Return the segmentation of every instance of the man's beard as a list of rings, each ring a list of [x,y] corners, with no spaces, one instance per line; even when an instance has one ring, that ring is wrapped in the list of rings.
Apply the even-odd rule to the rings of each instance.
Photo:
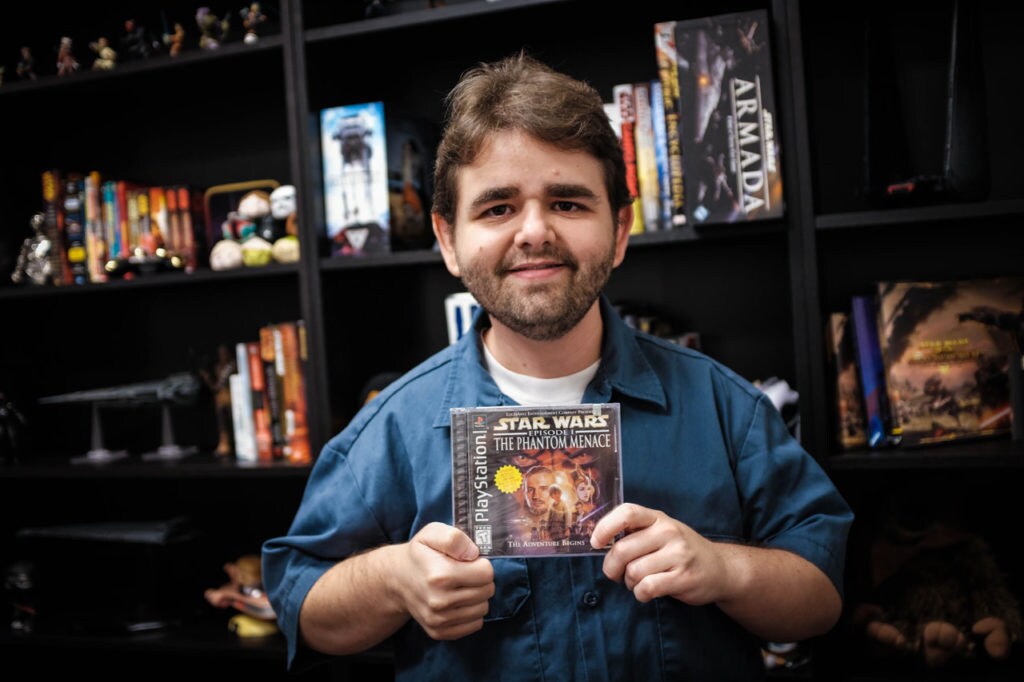
[[[551,283],[527,284],[523,288],[503,286],[511,268],[517,263],[508,258],[492,272],[477,264],[460,265],[463,283],[489,315],[520,335],[535,341],[546,341],[561,338],[579,323],[590,309],[608,281],[613,268],[614,248],[610,248],[606,257],[596,264],[580,266],[569,254],[550,248],[530,256],[535,259],[557,260],[569,270],[570,275],[565,285]]]

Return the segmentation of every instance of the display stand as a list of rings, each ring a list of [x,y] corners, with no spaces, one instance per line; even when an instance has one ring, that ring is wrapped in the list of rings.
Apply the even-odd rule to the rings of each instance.
[[[98,402],[94,402],[92,406],[91,449],[84,455],[70,459],[72,464],[105,464],[127,458],[128,454],[127,450],[110,450],[105,448],[100,413],[100,406]]]

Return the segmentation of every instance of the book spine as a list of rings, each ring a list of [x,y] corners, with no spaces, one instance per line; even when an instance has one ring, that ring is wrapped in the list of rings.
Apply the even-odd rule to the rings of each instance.
[[[237,342],[235,346],[237,373],[237,380],[234,379],[231,387],[235,437],[236,460],[247,462],[254,462],[258,460],[256,441],[253,408],[252,386],[250,376],[248,355],[246,342]],[[238,393],[236,398],[236,383]]]
[[[171,187],[164,187],[164,199],[166,210],[168,226],[168,248],[171,253],[185,259],[184,242],[182,237],[181,228],[180,217],[177,206],[177,193],[175,188]]]
[[[634,83],[635,127],[637,178],[644,224],[647,231],[657,230],[659,226],[660,200],[653,120],[651,108],[650,87],[648,82]]]
[[[679,227],[687,223],[682,151],[682,139],[678,61],[675,40],[675,21],[655,23],[655,49],[662,94],[669,176],[669,186],[671,227]]]
[[[47,170],[42,173],[42,191],[44,222],[43,231],[51,246],[48,256],[52,284],[59,286],[69,281],[65,277],[65,271],[67,266],[64,255],[64,246],[63,223],[64,213],[61,201],[61,194],[62,190],[59,170]]]
[[[829,315],[826,336],[828,344],[828,363],[833,382],[834,417],[833,421],[837,442],[843,451],[867,445],[864,422],[863,398],[859,381],[857,377],[858,366],[854,356],[850,314],[843,312],[834,312]]]
[[[63,206],[65,217],[65,258],[69,276],[68,283],[83,285],[89,281],[85,223],[85,178],[77,173],[68,173],[64,179]]]
[[[260,342],[256,341],[246,342],[246,352],[248,361],[252,391],[253,419],[257,449],[257,460],[266,463],[273,461],[273,439],[270,427],[270,416],[266,390],[265,378],[261,354]]]
[[[299,335],[299,323],[294,321],[279,323],[278,328],[281,341],[280,350],[283,361],[283,409],[284,433],[286,445],[285,456],[290,463],[299,465],[308,464],[311,460],[311,456],[306,418],[302,350]]]
[[[268,414],[268,420],[272,441],[272,459],[279,460],[284,459],[284,437],[281,416],[281,407],[282,403],[280,379],[278,374],[276,356],[275,333],[275,325],[269,324],[259,328],[259,339],[261,363],[264,377],[264,384]]]
[[[103,182],[101,189],[103,231],[108,250],[107,259],[111,260],[120,257],[121,249],[120,233],[117,224],[116,197],[116,183],[111,180]]]
[[[470,417],[468,410],[458,408],[451,410],[451,441],[453,486],[452,490],[453,498],[453,526],[470,535],[470,516],[471,512],[470,497],[469,465],[471,460],[467,421]]]
[[[631,83],[614,85],[613,90],[613,100],[619,104],[621,120],[621,144],[626,171],[626,177],[628,189],[633,200],[633,223],[630,234],[639,234],[645,232],[645,226],[637,172],[636,141],[635,129],[636,121],[633,87]]]
[[[150,228],[154,236],[154,240],[156,248],[161,248],[170,249],[167,209],[165,195],[162,187],[149,187],[149,206],[151,215]]]
[[[129,211],[127,198],[128,186],[126,181],[118,180],[115,184],[115,202],[120,248],[118,255],[122,257],[130,257],[133,244],[132,243]]]
[[[892,430],[892,421],[885,379],[885,370],[878,333],[877,318],[877,305],[874,297],[866,295],[852,296],[851,313],[855,335],[855,346],[864,402],[868,446],[878,448],[891,444]]]
[[[651,80],[650,90],[651,94],[651,109],[654,138],[655,161],[657,169],[659,205],[658,217],[660,229],[670,229],[672,225],[672,202],[670,190],[671,178],[669,168],[668,153],[662,87],[660,80]]]
[[[101,189],[102,182],[100,172],[92,171],[85,177],[85,218],[87,269],[90,282],[96,283],[107,282],[107,277],[105,267],[107,256],[107,246],[104,234]]]
[[[177,204],[185,262],[185,271],[190,273],[195,271],[197,264],[197,251],[192,212],[192,208],[189,189],[184,186],[175,188],[177,196]]]

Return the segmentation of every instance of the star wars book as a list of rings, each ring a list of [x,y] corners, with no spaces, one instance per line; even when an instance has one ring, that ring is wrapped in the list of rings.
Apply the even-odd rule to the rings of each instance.
[[[989,437],[1008,434],[1011,428],[1010,363],[1020,361],[1020,345],[1024,335],[1024,276],[968,280],[919,282],[896,281],[879,283],[879,337],[885,363],[887,385],[894,418],[902,429],[903,446],[921,445],[968,438]]]
[[[779,217],[784,213],[780,159],[768,13],[764,10],[749,11],[675,22],[675,45],[677,54],[680,112],[679,131],[681,142],[687,218],[695,223],[727,223]]]
[[[453,525],[469,534],[485,557],[517,557],[601,554],[607,548],[593,549],[590,538],[597,521],[622,501],[620,417],[619,403],[536,407],[507,406],[452,409]]]
[[[867,445],[863,399],[855,354],[853,336],[854,332],[849,312],[835,312],[830,314],[826,331],[828,347],[828,364],[834,382],[833,387],[834,422],[838,445],[844,451]]]

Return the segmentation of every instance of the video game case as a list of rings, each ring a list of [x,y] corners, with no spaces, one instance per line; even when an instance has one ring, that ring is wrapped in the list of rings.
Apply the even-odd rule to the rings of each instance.
[[[485,557],[566,556],[604,553],[608,548],[593,549],[590,538],[598,520],[623,501],[622,484],[620,406],[616,403],[534,407],[512,406],[460,408],[451,409],[453,490],[453,525],[467,533]]]
[[[685,184],[685,200],[688,219],[696,223],[727,223],[781,217],[784,212],[781,169],[769,20],[767,10],[760,9],[675,22],[675,33],[681,113],[680,130]]]

